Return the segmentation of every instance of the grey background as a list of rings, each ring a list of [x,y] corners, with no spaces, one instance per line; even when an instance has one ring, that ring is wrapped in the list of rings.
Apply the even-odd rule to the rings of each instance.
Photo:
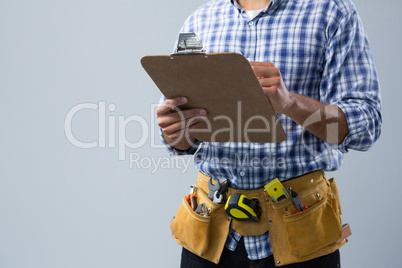
[[[156,170],[148,166],[150,157],[166,161],[167,153],[161,148],[152,148],[150,139],[138,149],[127,149],[127,153],[137,153],[144,159],[140,167],[128,165],[130,160],[118,161],[118,148],[79,149],[70,143],[64,134],[64,120],[70,109],[80,103],[115,104],[117,108],[114,112],[107,111],[107,117],[126,117],[137,115],[147,120],[151,133],[157,129],[151,121],[154,117],[150,104],[159,101],[159,92],[141,67],[139,61],[144,54],[170,54],[179,29],[190,12],[207,1],[143,1],[139,3],[132,0],[41,0],[37,1],[19,0],[8,1],[2,0],[0,4],[0,139],[1,143],[0,164],[0,267],[179,267],[180,249],[170,236],[169,223],[189,185],[193,182],[196,171],[191,165],[188,169],[170,164]],[[349,243],[341,249],[342,267],[398,267],[402,259],[400,221],[400,189],[402,185],[399,169],[401,160],[400,123],[399,115],[401,94],[400,88],[401,4],[397,1],[356,0],[355,2],[369,36],[382,87],[384,124],[382,138],[368,153],[351,152],[346,155],[343,167],[330,175],[336,177],[343,205],[343,221],[351,223],[353,234]],[[75,136],[82,141],[96,141],[98,137],[98,111],[86,110],[80,112],[74,117],[72,130]],[[127,125],[126,136],[133,142],[140,141],[142,128],[138,121]]]

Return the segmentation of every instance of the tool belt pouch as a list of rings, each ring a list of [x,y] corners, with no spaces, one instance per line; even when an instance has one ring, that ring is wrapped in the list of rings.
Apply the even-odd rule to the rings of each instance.
[[[342,226],[340,216],[341,212],[340,207],[338,191],[334,179],[328,181],[321,172],[315,172],[308,176],[303,176],[299,181],[297,178],[292,180],[283,182],[284,187],[288,189],[289,187],[297,192],[304,206],[309,208],[295,214],[296,209],[289,197],[275,204],[270,198],[267,203],[268,211],[268,218],[270,237],[276,265],[277,266],[298,262],[302,262],[331,253],[347,242],[344,241],[334,244],[342,235]]]
[[[186,248],[191,251],[198,255],[203,255],[208,246],[209,242],[209,235],[211,216],[202,216],[193,211],[186,199],[184,198],[181,203],[175,217],[172,222],[171,227],[172,234],[176,241],[180,244],[185,245]]]
[[[202,216],[193,211],[186,199],[183,199],[175,216],[172,221],[171,226],[172,235],[176,242],[188,250],[201,257],[215,263],[218,263],[228,234],[229,226],[230,222],[224,211],[224,204],[218,204],[214,203],[209,199],[207,194],[196,185],[193,190],[197,197],[197,204],[205,203],[209,211],[209,216]]]

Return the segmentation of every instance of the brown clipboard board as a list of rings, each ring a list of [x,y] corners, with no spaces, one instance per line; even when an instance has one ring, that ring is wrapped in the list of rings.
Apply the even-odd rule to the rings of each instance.
[[[179,107],[180,109],[197,108],[205,108],[208,112],[208,122],[204,122],[192,131],[193,136],[199,140],[209,142],[243,142],[276,143],[286,140],[286,135],[272,107],[248,61],[243,55],[235,53],[214,53],[212,54],[178,54],[158,56],[144,56],[141,60],[142,66],[166,98],[187,97],[188,103]]]

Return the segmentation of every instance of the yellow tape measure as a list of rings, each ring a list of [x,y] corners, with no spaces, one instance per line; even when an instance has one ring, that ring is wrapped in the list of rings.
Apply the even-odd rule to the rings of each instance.
[[[227,215],[239,221],[247,221],[258,222],[261,215],[261,209],[258,203],[258,199],[251,199],[244,195],[240,194],[232,194],[228,199],[225,206],[225,211]]]

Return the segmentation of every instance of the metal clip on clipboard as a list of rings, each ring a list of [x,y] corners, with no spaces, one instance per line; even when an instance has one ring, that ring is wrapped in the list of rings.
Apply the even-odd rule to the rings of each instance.
[[[176,51],[177,52],[171,55],[190,54],[205,54],[205,50],[202,50],[203,46],[201,42],[195,33],[180,33],[177,47]]]

